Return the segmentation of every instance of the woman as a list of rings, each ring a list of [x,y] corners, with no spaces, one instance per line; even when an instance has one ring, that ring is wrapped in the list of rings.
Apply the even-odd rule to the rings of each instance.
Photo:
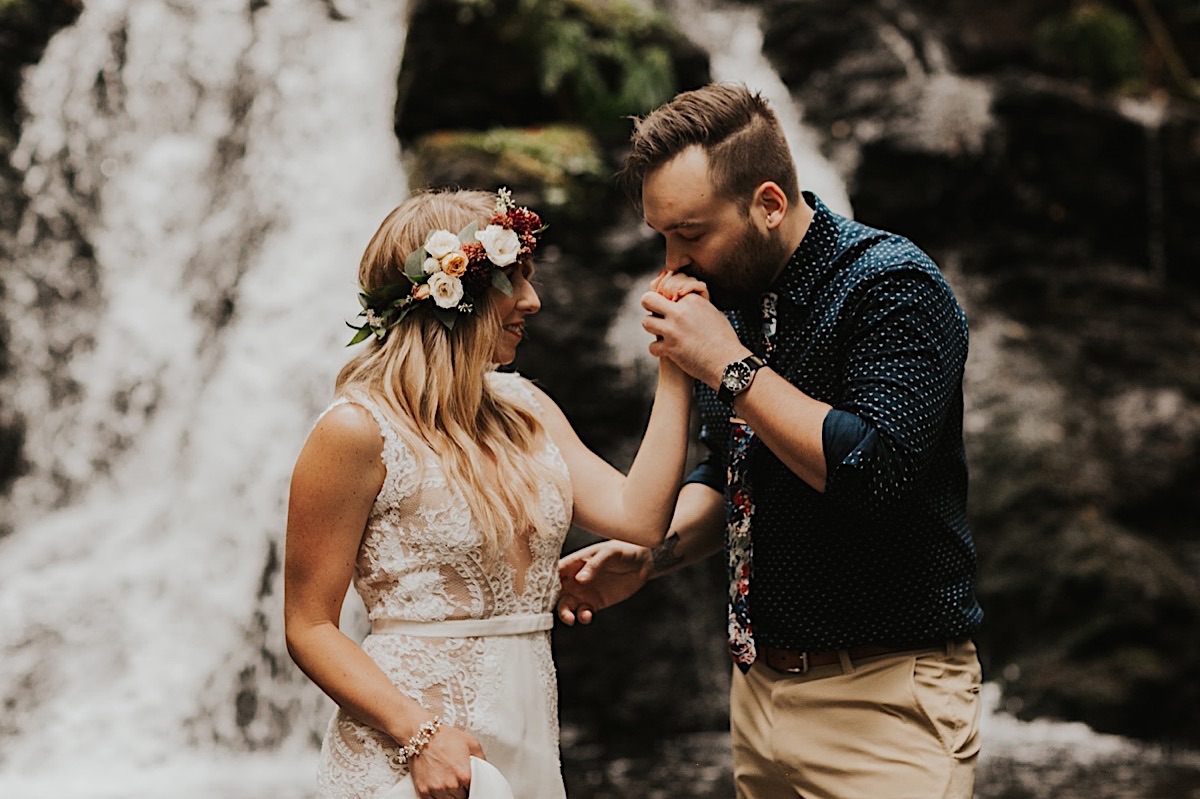
[[[513,361],[528,317],[541,307],[531,281],[541,221],[502,190],[498,197],[478,192],[426,192],[412,197],[387,216],[366,249],[359,270],[364,321],[351,343],[372,339],[338,374],[334,402],[315,424],[294,469],[289,502],[285,578],[285,615],[288,649],[297,664],[339,705],[325,737],[318,780],[322,797],[380,796],[408,772],[419,797],[466,797],[470,779],[470,756],[485,757],[505,775],[519,799],[564,796],[558,756],[557,693],[549,639],[561,544],[571,522],[606,537],[647,545],[659,543],[669,523],[684,465],[691,381],[681,370],[664,361],[646,434],[627,478],[585,447],[555,402],[523,378],[494,368]],[[367,608],[372,630],[360,647],[338,629],[342,603],[351,579]]]

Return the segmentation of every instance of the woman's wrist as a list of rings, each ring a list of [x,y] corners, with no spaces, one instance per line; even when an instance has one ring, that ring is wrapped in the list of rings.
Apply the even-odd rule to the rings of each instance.
[[[396,752],[390,755],[391,762],[398,767],[409,765],[413,759],[419,756],[441,727],[442,723],[440,716],[435,716],[421,724],[415,733],[403,742],[397,739],[399,746]]]
[[[658,379],[660,388],[667,388],[684,391],[690,396],[694,379],[676,363],[668,358],[660,357]]]

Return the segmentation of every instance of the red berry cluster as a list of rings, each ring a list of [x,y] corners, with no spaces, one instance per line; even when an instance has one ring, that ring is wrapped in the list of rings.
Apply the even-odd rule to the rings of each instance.
[[[485,249],[481,242],[463,242],[462,249],[468,260],[468,266],[461,278],[466,293],[472,296],[477,296],[483,293],[491,284],[491,273],[494,266],[487,257]]]
[[[505,220],[511,228],[520,234],[531,234],[543,227],[539,215],[525,207],[512,208],[504,215],[500,215],[496,224],[504,224]]]
[[[505,213],[498,213],[493,216],[491,223],[503,226],[514,230],[518,235],[521,245],[521,256],[531,255],[537,244],[535,233],[544,227],[538,214],[523,207],[509,208]]]

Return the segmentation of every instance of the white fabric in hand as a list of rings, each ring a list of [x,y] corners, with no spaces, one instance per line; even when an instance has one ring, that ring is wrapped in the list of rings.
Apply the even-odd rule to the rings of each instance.
[[[470,760],[471,766],[471,782],[468,799],[515,799],[512,790],[508,782],[498,769],[485,760],[472,756]],[[396,786],[382,795],[381,799],[419,799],[411,775],[406,775]]]

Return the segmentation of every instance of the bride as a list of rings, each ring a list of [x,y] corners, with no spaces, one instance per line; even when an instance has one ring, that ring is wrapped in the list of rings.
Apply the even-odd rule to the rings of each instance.
[[[656,397],[641,447],[626,477],[584,446],[557,404],[524,377],[494,370],[514,360],[527,317],[541,308],[531,280],[541,221],[502,190],[498,196],[472,191],[417,193],[390,213],[367,246],[359,268],[363,321],[351,343],[370,341],[337,375],[334,403],[319,417],[298,458],[291,482],[286,535],[285,614],[287,645],[296,664],[338,704],[323,741],[318,780],[321,797],[378,797],[408,774],[421,799],[467,797],[473,755],[499,768],[519,799],[551,799],[565,796],[559,763],[556,682],[549,637],[558,585],[557,560],[571,522],[600,535],[645,545],[657,544],[665,534],[683,473],[692,380],[669,361],[661,362]],[[351,580],[367,608],[372,630],[360,646],[338,629],[342,603]]]

